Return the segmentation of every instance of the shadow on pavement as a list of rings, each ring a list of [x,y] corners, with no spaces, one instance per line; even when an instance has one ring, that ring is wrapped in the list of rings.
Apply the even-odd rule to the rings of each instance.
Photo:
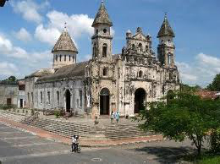
[[[142,147],[144,148],[140,148],[136,149],[136,151],[141,152],[145,152],[147,156],[147,154],[151,155],[155,155],[155,157],[154,159],[161,163],[165,164],[178,163],[178,162],[180,159],[182,157],[192,153],[195,153],[195,149],[194,149],[191,147],[177,147],[179,148],[171,147]]]

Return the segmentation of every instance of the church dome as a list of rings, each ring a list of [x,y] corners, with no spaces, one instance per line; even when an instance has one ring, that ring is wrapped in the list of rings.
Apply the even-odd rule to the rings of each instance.
[[[67,31],[63,31],[61,35],[55,45],[52,50],[52,53],[60,51],[66,51],[78,53],[78,51],[75,45],[68,32]]]

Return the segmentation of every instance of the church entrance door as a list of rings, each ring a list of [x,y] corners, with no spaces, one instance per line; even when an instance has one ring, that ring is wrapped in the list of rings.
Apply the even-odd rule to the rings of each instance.
[[[110,93],[108,89],[106,88],[105,88],[101,90],[100,95],[100,115],[109,115],[109,110],[110,106],[109,108],[110,102]]]
[[[134,113],[139,113],[141,109],[142,110],[143,110],[145,105],[144,102],[145,104],[146,93],[144,89],[140,88],[136,90],[135,95],[135,100]]]
[[[71,104],[71,95],[69,90],[67,90],[65,94],[66,102],[66,112],[70,112]]]

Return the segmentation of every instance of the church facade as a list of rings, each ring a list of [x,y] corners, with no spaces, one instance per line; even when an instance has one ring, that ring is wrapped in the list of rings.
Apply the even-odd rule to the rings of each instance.
[[[123,48],[121,54],[112,54],[112,42],[113,38],[111,34],[111,28],[113,24],[106,10],[104,3],[102,3],[92,25],[94,29],[94,34],[91,39],[92,45],[92,58],[88,61],[77,63],[76,60],[78,51],[66,29],[63,32],[52,50],[53,56],[53,68],[40,70],[26,77],[26,98],[28,107],[40,110],[64,110],[67,112],[75,112],[79,114],[91,114],[91,116],[109,115],[113,111],[118,111],[122,117],[126,115],[133,116],[144,108],[148,102],[158,101],[170,91],[179,90],[179,73],[175,61],[175,46],[173,40],[175,36],[166,16],[165,17],[157,37],[159,41],[157,56],[152,49],[152,39],[150,35],[145,35],[140,26],[134,35],[129,30],[126,34],[126,44]]]

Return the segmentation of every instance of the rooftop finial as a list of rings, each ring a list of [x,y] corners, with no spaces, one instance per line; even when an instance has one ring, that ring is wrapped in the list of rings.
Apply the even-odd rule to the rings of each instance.
[[[163,18],[167,19],[167,12],[165,12],[165,17]]]
[[[64,26],[64,31],[67,31],[67,23],[65,21]]]

